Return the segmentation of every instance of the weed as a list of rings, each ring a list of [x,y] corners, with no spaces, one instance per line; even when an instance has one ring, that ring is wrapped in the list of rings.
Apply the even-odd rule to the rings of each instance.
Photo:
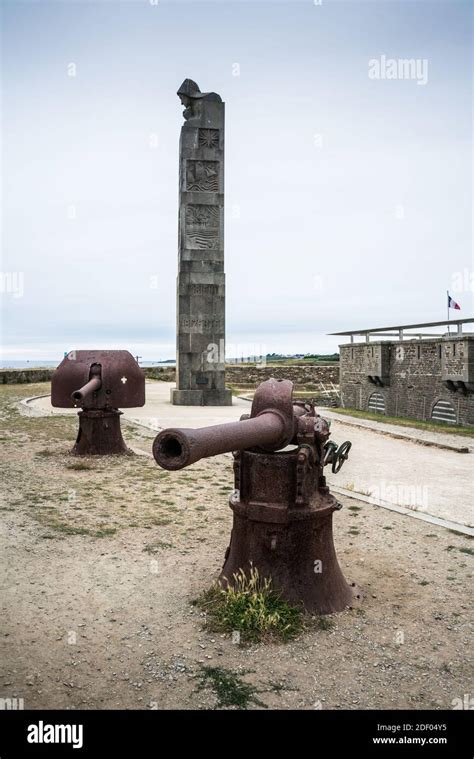
[[[251,566],[248,576],[242,569],[233,575],[233,585],[224,588],[217,583],[199,597],[195,603],[207,612],[206,626],[210,630],[227,632],[240,631],[242,642],[253,642],[263,640],[291,640],[303,629],[303,611],[288,604],[271,588],[271,579],[261,577],[257,568]]]
[[[258,690],[250,684],[243,681],[241,678],[243,674],[247,674],[247,672],[237,673],[231,670],[220,667],[201,666],[198,676],[198,681],[197,690],[202,690],[209,687],[215,694],[217,698],[217,707],[235,707],[238,709],[245,709],[252,703],[267,708],[265,704],[257,697]]]
[[[154,517],[150,520],[152,524],[153,525],[158,526],[162,526],[170,524],[172,520],[166,517]]]
[[[453,545],[448,545],[445,550],[448,551],[457,550],[462,553],[464,553],[468,555],[474,555],[474,550],[469,547],[461,547]]]
[[[93,467],[89,464],[85,462],[79,461],[77,462],[73,462],[66,464],[66,468],[71,470],[78,471],[84,471],[93,470]]]
[[[328,616],[322,615],[318,615],[315,619],[316,627],[320,630],[324,631],[329,629],[333,627],[333,622]]]
[[[148,553],[155,554],[159,552],[160,550],[169,548],[173,547],[171,543],[163,541],[156,541],[146,545],[143,550]]]

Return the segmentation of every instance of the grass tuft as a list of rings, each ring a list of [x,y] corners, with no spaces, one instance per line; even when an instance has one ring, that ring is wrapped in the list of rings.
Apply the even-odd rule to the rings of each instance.
[[[153,554],[159,553],[161,550],[166,549],[173,548],[172,543],[164,541],[156,541],[152,543],[146,544],[143,550],[148,553]],[[137,526],[136,524],[132,526]]]
[[[246,643],[262,641],[287,641],[297,636],[303,629],[303,610],[292,606],[282,599],[279,594],[272,589],[270,578],[262,578],[257,568],[251,566],[249,576],[242,569],[233,575],[233,585],[224,588],[217,582],[194,602],[207,613],[206,626],[210,631],[232,633],[239,630],[241,643]]]
[[[245,709],[252,703],[267,708],[265,704],[256,696],[257,691],[255,687],[241,679],[241,674],[246,674],[246,671],[240,674],[221,667],[202,666],[197,676],[198,680],[197,690],[202,690],[209,687],[215,694],[217,698],[217,707],[235,707],[238,709]]]
[[[327,616],[323,615],[319,615],[315,617],[316,627],[320,630],[324,631],[328,630],[332,628],[334,624],[332,620]]]

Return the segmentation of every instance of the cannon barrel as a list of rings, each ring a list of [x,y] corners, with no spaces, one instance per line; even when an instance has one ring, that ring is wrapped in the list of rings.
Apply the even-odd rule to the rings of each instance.
[[[273,450],[283,447],[290,442],[293,435],[288,436],[286,422],[278,412],[267,411],[253,418],[243,419],[239,421],[195,429],[169,428],[159,433],[155,439],[153,446],[153,454],[156,461],[161,467],[170,470],[181,469],[194,463],[200,459],[227,452],[257,447]]]
[[[244,415],[240,421],[196,429],[186,429],[170,428],[159,433],[154,440],[153,453],[156,462],[162,467],[169,470],[181,469],[203,458],[227,452],[243,450],[251,448],[259,448],[269,452],[281,449],[296,439],[300,416],[315,414],[311,406],[294,405],[292,400],[293,383],[287,380],[271,378],[257,386],[254,396],[250,416]]]
[[[90,378],[88,382],[80,388],[71,394],[71,398],[76,402],[84,401],[87,396],[94,392],[99,391],[102,385],[101,372],[101,366],[97,364],[91,367],[90,374]]]

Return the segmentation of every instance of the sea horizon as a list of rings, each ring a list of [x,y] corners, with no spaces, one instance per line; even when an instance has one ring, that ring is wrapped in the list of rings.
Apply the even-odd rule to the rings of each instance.
[[[33,369],[54,368],[58,366],[60,362],[57,360],[40,360],[36,359],[26,360],[21,360],[10,359],[6,360],[0,360],[0,369]],[[138,364],[142,367],[161,366],[175,366],[175,360],[173,359],[156,361],[150,360],[140,360]]]

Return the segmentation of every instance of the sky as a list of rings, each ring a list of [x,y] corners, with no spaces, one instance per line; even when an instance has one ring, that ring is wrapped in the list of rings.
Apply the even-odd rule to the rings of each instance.
[[[472,223],[472,5],[458,0],[315,0],[267,1],[99,0],[2,0],[2,241],[1,291],[3,359],[54,360],[74,348],[125,348],[149,361],[175,357],[179,132],[184,119],[176,91],[185,77],[196,80],[202,91],[217,91],[226,103],[225,228],[227,356],[335,351],[340,340],[327,334],[343,330],[446,319],[446,289],[462,307],[450,317],[472,317],[473,292]],[[408,69],[397,62],[414,59]]]

